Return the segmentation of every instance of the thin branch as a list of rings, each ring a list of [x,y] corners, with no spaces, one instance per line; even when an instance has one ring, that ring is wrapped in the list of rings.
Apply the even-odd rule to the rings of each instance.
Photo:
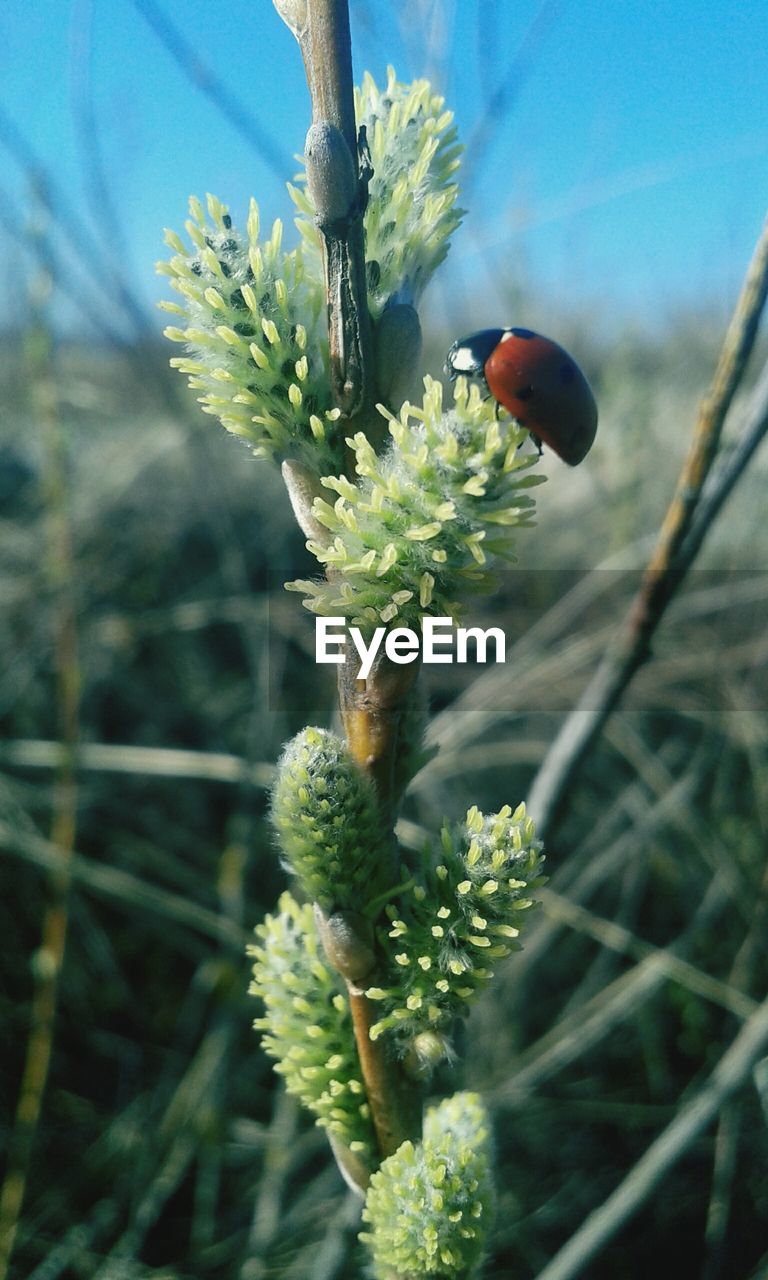
[[[43,194],[45,206],[84,269],[113,305],[118,303],[128,315],[139,337],[145,337],[150,327],[146,308],[130,287],[123,275],[95,241],[91,233],[42,162],[23,132],[6,110],[0,106],[0,144],[6,147],[25,174],[32,189]]]
[[[540,767],[530,792],[529,807],[542,835],[550,828],[576,773],[638,669],[648,660],[654,635],[710,525],[701,521],[702,510],[710,523],[763,436],[764,405],[759,412],[759,423],[748,426],[741,439],[750,438],[750,449],[740,452],[740,470],[731,473],[727,490],[718,485],[719,501],[702,502],[704,487],[718,448],[722,427],[752,350],[768,288],[768,223],[766,219],[754,253],[723,346],[710,390],[701,405],[693,438],[657,543],[617,641],[598,667],[578,703],[562,727]]]
[[[375,398],[372,341],[367,297],[363,227],[368,175],[360,172],[354,104],[348,0],[274,0],[276,8],[299,42],[312,104],[312,119],[305,150],[307,180],[323,242],[333,395],[344,415],[366,427]],[[340,669],[339,692],[343,723],[353,756],[375,781],[381,804],[382,822],[391,828],[393,763],[402,706],[414,680],[409,668],[405,681],[401,669],[382,667],[366,681],[355,680],[345,666]],[[380,1153],[387,1156],[410,1134],[413,1124],[399,1065],[388,1057],[383,1040],[371,1041],[369,1033],[375,1015],[363,989],[374,981],[372,964],[365,973],[359,970],[359,954],[370,945],[350,927],[347,943],[349,953],[339,944],[332,961],[346,982],[360,1064]]]
[[[375,400],[371,328],[367,302],[363,224],[367,187],[359,172],[357,127],[355,121],[348,0],[276,0],[276,7],[295,34],[300,47],[312,103],[312,122],[305,150],[308,186],[315,206],[317,223],[323,239],[332,383],[336,403],[347,418],[369,414]]]
[[[752,393],[744,418],[744,425],[739,439],[712,474],[678,552],[678,563],[683,571],[689,567],[699,550],[709,529],[732,492],[758,448],[768,433],[768,362],[765,367]]]
[[[212,101],[214,105],[245,140],[270,170],[283,182],[291,167],[291,158],[278,145],[251,112],[227,87],[204,61],[182,33],[153,0],[132,0],[133,5],[154,32],[186,77]]]
[[[557,20],[563,5],[561,0],[541,0],[509,62],[484,102],[481,116],[469,138],[463,168],[463,193],[465,199],[471,186],[476,184],[480,169],[494,140],[500,137],[527,78],[533,68],[541,43]],[[486,6],[481,6],[477,19],[481,32],[487,20]]]
[[[768,999],[759,1008],[745,1024],[720,1061],[707,1082],[680,1110],[673,1121],[648,1149],[621,1184],[596,1211],[591,1214],[563,1248],[538,1275],[537,1280],[572,1280],[588,1266],[604,1246],[643,1205],[661,1180],[702,1134],[727,1101],[748,1079],[756,1063],[768,1048]]]

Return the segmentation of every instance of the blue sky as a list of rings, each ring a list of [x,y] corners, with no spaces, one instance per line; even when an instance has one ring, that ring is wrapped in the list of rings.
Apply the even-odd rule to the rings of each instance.
[[[577,306],[586,300],[609,313],[665,318],[692,303],[729,307],[768,204],[768,6],[761,0],[712,7],[711,0],[351,0],[356,73],[368,67],[378,79],[392,61],[402,79],[429,73],[455,111],[463,140],[486,140],[464,203],[470,212],[433,298],[488,324],[510,322],[504,299],[520,285]],[[292,215],[277,175],[179,68],[144,16],[150,4],[172,19],[206,66],[253,116],[292,173],[308,122],[308,100],[297,47],[268,0],[184,0],[7,0],[0,15],[0,110],[12,119],[96,247],[106,246],[147,308],[164,292],[153,273],[164,225],[181,226],[189,192],[215,191],[240,219],[253,192],[267,217]],[[2,312],[12,318],[26,268],[7,226],[28,211],[28,177],[7,149],[7,123],[0,117],[0,281],[6,300]],[[500,88],[503,97],[488,129],[488,104]],[[76,309],[63,305],[63,322],[82,323]],[[115,299],[115,327],[123,322]]]

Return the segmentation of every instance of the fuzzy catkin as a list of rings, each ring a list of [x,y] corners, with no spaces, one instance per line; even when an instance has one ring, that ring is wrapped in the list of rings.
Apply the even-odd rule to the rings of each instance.
[[[317,474],[342,472],[345,459],[344,432],[332,400],[320,237],[307,190],[288,184],[298,211],[299,246],[285,253],[282,248],[283,225],[277,219],[267,240],[260,239],[259,208],[252,200],[245,235],[234,226],[226,204],[209,194],[205,209],[197,197],[190,198],[185,240],[173,230],[165,233],[172,256],[157,269],[168,277],[176,299],[159,304],[176,319],[164,332],[187,350],[171,362],[198,392],[203,411],[217,417],[227,430],[245,440],[259,457],[299,460]],[[365,216],[370,310],[375,320],[395,295],[414,302],[447,252],[451,236],[460,221],[454,177],[460,151],[450,115],[425,80],[401,84],[390,67],[386,86],[381,90],[368,74],[356,95],[358,119],[368,132],[374,169]]]
[[[278,915],[268,915],[256,929],[257,943],[247,949],[254,960],[250,993],[264,1001],[265,1014],[254,1022],[255,1029],[263,1032],[262,1044],[265,1052],[278,1061],[275,1070],[284,1077],[288,1092],[295,1095],[323,1127],[364,1160],[371,1160],[376,1147],[355,1045],[347,996],[340,991],[336,977],[324,960],[311,905],[299,905],[288,892],[280,896]]]
[[[477,1275],[493,1214],[493,1192],[488,1141],[488,1117],[477,1094],[460,1092],[427,1111],[421,1143],[406,1142],[373,1173],[362,1217],[368,1228],[360,1238],[371,1247],[376,1276],[384,1280],[394,1273],[414,1279],[436,1275],[446,1280],[468,1280]]]
[[[460,224],[463,212],[457,205],[458,187],[455,181],[463,148],[459,145],[451,111],[445,110],[443,98],[433,92],[428,80],[400,83],[392,66],[388,68],[386,85],[380,88],[369,73],[364,74],[362,85],[354,91],[357,126],[364,129],[373,171],[364,218],[369,305],[373,319],[378,319],[392,297],[416,303],[433,274],[447,254],[451,237]],[[288,188],[301,217],[296,220],[308,258],[320,263],[320,240],[315,222],[315,210],[305,183]]]
[[[361,911],[385,889],[387,873],[391,860],[383,841],[382,822],[373,784],[360,770],[342,739],[334,733],[309,726],[288,743],[278,764],[277,780],[272,797],[271,817],[289,869],[295,874],[306,894],[326,911],[353,909]]]
[[[383,984],[369,988],[366,995],[380,1005],[381,1015],[370,1031],[372,1039],[391,1033],[403,1056],[415,1055],[424,1067],[431,1067],[448,1048],[447,1037],[452,1022],[493,978],[493,965],[519,948],[518,938],[534,901],[531,893],[543,882],[541,847],[523,804],[513,813],[508,805],[496,814],[484,815],[475,807],[469,810],[464,823],[444,826],[438,854],[428,857],[423,875],[386,909],[390,924],[384,943],[389,962]]]
[[[318,469],[341,466],[345,449],[338,411],[332,407],[321,279],[306,270],[301,249],[282,252],[282,224],[277,220],[267,241],[260,238],[258,205],[252,200],[245,237],[233,225],[226,206],[209,194],[206,213],[198,199],[190,198],[190,219],[185,223],[190,245],[170,230],[165,239],[175,252],[169,262],[157,264],[160,273],[167,275],[179,301],[160,305],[181,320],[164,331],[167,338],[185,346],[188,354],[171,361],[198,391],[203,411],[219,418],[227,430],[248,442],[258,456],[276,458],[293,457]]]
[[[519,451],[529,433],[507,416],[498,417],[493,402],[481,399],[476,386],[469,390],[463,378],[456,385],[453,406],[444,411],[442,386],[427,376],[422,406],[404,404],[397,419],[380,406],[389,423],[391,446],[379,457],[361,432],[349,441],[355,452],[358,483],[341,476],[323,478],[322,485],[338,495],[334,504],[317,497],[313,507],[314,518],[330,532],[329,541],[309,540],[308,547],[329,573],[329,581],[298,580],[286,586],[306,594],[305,605],[316,613],[342,617],[364,629],[393,621],[416,628],[423,616],[457,616],[460,595],[489,588],[493,568],[514,558],[510,530],[532,525],[535,503],[528,491],[545,479],[530,472],[538,457]]]

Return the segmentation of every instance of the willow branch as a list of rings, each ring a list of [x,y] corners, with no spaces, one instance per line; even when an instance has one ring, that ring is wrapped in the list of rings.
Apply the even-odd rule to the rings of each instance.
[[[725,337],[711,387],[701,404],[693,437],[655,548],[614,646],[610,649],[544,758],[533,784],[528,804],[542,836],[551,826],[576,773],[638,669],[650,656],[651,642],[669,604],[679,588],[713,520],[765,432],[765,394],[761,399],[737,446],[738,461],[725,468],[715,488],[705,494],[705,486],[718,449],[723,425],[753,348],[768,289],[768,223],[766,219]]]
[[[302,53],[312,106],[312,122],[304,148],[307,179],[323,244],[332,386],[335,401],[353,430],[357,422],[365,428],[375,400],[374,362],[366,283],[363,223],[370,171],[361,172],[354,104],[348,0],[274,0],[275,8],[296,36]],[[353,756],[376,784],[384,824],[392,829],[392,784],[398,724],[413,677],[399,685],[383,667],[366,681],[355,680],[346,667],[340,669],[339,693],[343,723]],[[346,982],[361,1069],[381,1156],[392,1153],[410,1133],[406,1095],[399,1065],[389,1058],[382,1040],[371,1041],[369,1031],[375,1016],[363,989],[374,981],[374,957],[366,972],[355,972],[359,951],[369,942],[352,930],[349,941],[351,961],[340,947],[329,957]],[[291,465],[284,474],[298,522],[305,530],[311,527],[312,480]]]
[[[316,212],[316,221],[323,240],[328,312],[331,371],[335,399],[345,416],[352,419],[373,405],[373,359],[370,321],[367,304],[363,218],[367,196],[365,174],[360,174],[354,104],[348,0],[275,0],[277,10],[295,34],[302,53],[312,106],[312,125],[307,136],[305,155],[308,184]]]

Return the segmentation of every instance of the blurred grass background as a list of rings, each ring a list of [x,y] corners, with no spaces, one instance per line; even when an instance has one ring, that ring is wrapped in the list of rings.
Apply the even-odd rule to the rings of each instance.
[[[58,261],[62,209],[31,172],[14,311],[0,339],[0,1018],[2,1033],[0,1144],[7,1151],[22,1076],[35,983],[46,980],[40,922],[71,876],[69,937],[60,982],[50,1076],[35,1140],[11,1275],[26,1280],[202,1280],[217,1277],[341,1280],[361,1274],[356,1203],[343,1186],[322,1137],[285,1097],[252,1031],[245,941],[285,883],[265,820],[266,791],[281,743],[306,723],[330,723],[335,710],[332,678],[312,662],[313,623],[281,581],[314,571],[276,475],[200,414],[152,329],[131,343],[89,342],[56,322],[56,299],[68,280]],[[535,1276],[703,1084],[765,992],[768,970],[766,601],[768,538],[764,517],[768,459],[763,449],[732,499],[657,638],[655,650],[582,772],[548,844],[549,887],[524,952],[511,960],[471,1020],[452,1080],[482,1090],[496,1117],[499,1208],[488,1278]],[[593,297],[564,299],[530,274],[510,284],[509,308],[577,352],[597,391],[602,427],[587,465],[573,473],[548,457],[537,532],[519,538],[520,564],[475,615],[505,626],[511,642],[506,668],[430,670],[434,759],[412,786],[400,829],[407,844],[474,802],[488,810],[523,797],[554,733],[601,655],[652,545],[717,354],[727,308],[708,297],[649,323],[626,310],[608,324]],[[680,1280],[762,1280],[768,1269],[768,1081],[758,1070],[643,1201],[641,1210],[588,1265],[591,1280],[673,1275]],[[76,822],[70,862],[52,833],[52,816],[68,805],[71,760],[60,746],[67,680],[77,682]],[[428,316],[425,367],[437,374],[456,328],[439,297]],[[473,328],[482,299],[467,296],[464,330]],[[733,251],[736,280],[752,246]],[[726,447],[738,424],[740,401],[730,416]]]

